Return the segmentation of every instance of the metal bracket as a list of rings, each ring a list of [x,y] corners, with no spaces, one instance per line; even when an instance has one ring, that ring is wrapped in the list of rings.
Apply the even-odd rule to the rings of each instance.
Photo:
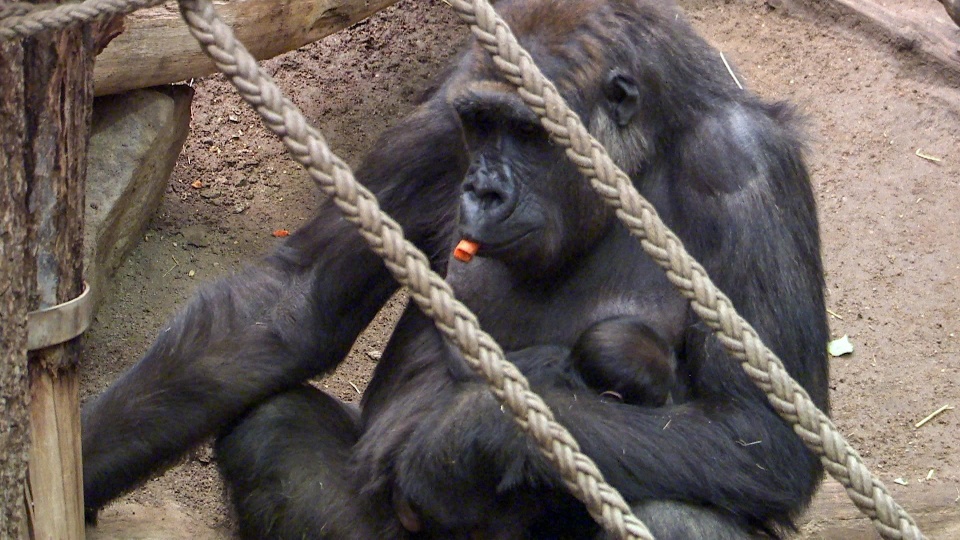
[[[27,313],[27,350],[32,351],[64,343],[81,335],[91,326],[93,318],[94,304],[89,285],[85,281],[83,291],[78,297],[64,303]]]

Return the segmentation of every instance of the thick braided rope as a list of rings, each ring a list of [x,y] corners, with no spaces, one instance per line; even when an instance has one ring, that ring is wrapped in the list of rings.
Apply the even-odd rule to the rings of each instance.
[[[829,418],[815,406],[804,389],[792,379],[777,356],[765,346],[755,331],[734,309],[731,302],[712,282],[701,265],[688,254],[679,239],[663,224],[652,205],[639,194],[627,175],[615,165],[601,144],[591,136],[576,114],[571,111],[553,84],[545,78],[528,53],[521,47],[510,29],[486,0],[450,0],[450,4],[462,19],[470,25],[477,40],[491,55],[501,74],[515,86],[524,102],[535,111],[554,140],[567,148],[567,154],[621,220],[640,241],[644,249],[665,271],[669,279],[691,303],[695,311],[715,332],[729,354],[738,359],[749,376],[767,395],[774,408],[789,422],[811,450],[817,453],[828,471],[845,486],[852,501],[871,519],[884,537],[894,539],[918,539],[923,537],[913,520],[892,498],[883,484],[872,476],[855,450],[847,443]]]
[[[231,30],[216,15],[209,1],[181,2],[181,9],[194,35],[218,66],[232,81],[246,100],[260,113],[268,127],[278,135],[323,191],[332,198],[348,220],[358,225],[363,236],[399,281],[410,288],[412,296],[425,313],[436,320],[438,328],[459,346],[471,367],[486,378],[498,400],[508,407],[521,427],[533,436],[543,452],[559,469],[567,487],[583,501],[595,519],[618,538],[652,540],[649,531],[632,513],[620,494],[606,482],[592,460],[581,453],[575,440],[554,418],[547,405],[529,389],[529,384],[520,372],[506,360],[496,342],[480,328],[473,314],[453,297],[452,291],[443,279],[430,270],[428,259],[403,237],[400,226],[381,212],[374,196],[355,180],[348,166],[329,150],[320,133],[308,125],[300,112],[284,97],[266,74],[259,70],[255,60],[235,39]],[[139,8],[160,4],[164,0],[89,0],[82,4],[70,4],[43,10],[32,4],[10,4],[0,14],[0,39],[31,36],[44,30],[57,30],[105,16],[129,13]]]
[[[35,4],[20,2],[16,3],[0,4],[0,19],[5,19],[15,17],[21,17],[37,11],[54,9],[57,5],[55,4]]]
[[[255,108],[270,129],[280,137],[298,162],[303,165],[322,191],[333,199],[347,220],[357,225],[361,234],[399,282],[409,287],[413,299],[424,312],[435,320],[440,331],[458,345],[472,368],[486,378],[498,400],[509,408],[522,428],[532,435],[545,455],[558,467],[568,488],[583,501],[595,519],[619,538],[653,540],[648,530],[633,514],[618,492],[606,483],[592,460],[581,453],[575,440],[554,418],[547,405],[530,390],[527,380],[512,364],[506,361],[497,343],[481,329],[474,315],[456,299],[446,281],[431,270],[427,257],[403,237],[401,227],[381,211],[374,195],[356,181],[348,166],[332,153],[320,133],[309,125],[303,116],[260,68],[256,61],[235,38],[229,27],[218,18],[209,0],[180,0],[181,11],[193,34],[223,73],[227,75],[246,101]]]
[[[89,0],[85,2],[55,5],[47,3],[48,9],[42,9],[40,5],[21,3],[8,4],[0,8],[0,40],[7,40],[19,38],[25,39],[43,31],[59,31],[76,24],[85,23],[103,17],[128,14],[143,8],[164,4],[168,0]]]
[[[892,499],[883,484],[869,473],[859,456],[840,435],[829,419],[813,405],[805,391],[788,376],[778,358],[761,342],[752,327],[736,314],[727,298],[713,285],[700,265],[686,253],[678,239],[662,224],[653,208],[638,194],[624,174],[613,164],[600,144],[593,139],[566,106],[556,90],[542,75],[486,1],[478,0],[475,5],[461,0],[453,0],[454,9],[471,25],[474,32],[494,58],[496,64],[518,88],[520,95],[540,116],[545,126],[557,140],[569,147],[568,154],[621,219],[640,240],[644,248],[666,271],[669,278],[691,302],[698,314],[718,333],[718,337],[732,355],[747,362],[741,364],[753,381],[765,391],[777,411],[794,426],[795,430],[810,448],[821,456],[826,469],[846,487],[849,495],[862,512],[871,517],[884,538],[923,538],[911,518]],[[159,3],[163,0],[89,0],[85,3],[63,5],[48,11],[39,11],[35,5],[11,4],[0,10],[0,38],[28,37],[43,30],[61,29],[73,23],[84,22],[103,16],[127,13]],[[524,417],[518,416],[518,421],[526,429]],[[479,354],[482,370],[484,354]]]

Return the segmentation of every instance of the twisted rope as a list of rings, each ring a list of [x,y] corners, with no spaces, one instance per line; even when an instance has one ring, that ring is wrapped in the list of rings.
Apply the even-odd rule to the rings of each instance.
[[[577,442],[554,418],[547,405],[530,390],[527,380],[513,365],[506,361],[498,344],[480,328],[476,317],[454,297],[452,290],[443,278],[431,270],[427,257],[405,238],[399,225],[381,211],[374,195],[357,181],[348,166],[331,152],[321,134],[313,128],[234,37],[231,29],[218,18],[209,0],[181,0],[181,11],[193,34],[210,57],[237,88],[245,100],[256,109],[270,129],[280,137],[298,162],[303,165],[322,191],[333,199],[348,220],[358,226],[361,234],[399,282],[410,288],[412,298],[425,313],[434,319],[439,330],[460,348],[470,366],[487,380],[498,400],[508,407],[521,427],[534,437],[544,455],[558,467],[566,485],[586,506],[595,519],[619,538],[653,540],[648,530],[631,512],[629,507],[616,490],[607,484],[591,459],[580,452]]]
[[[843,485],[853,502],[871,519],[882,536],[891,539],[924,539],[911,517],[892,498],[884,485],[870,473],[857,453],[784,368],[778,357],[766,346],[670,230],[574,114],[486,0],[448,0],[508,80],[518,88],[518,92],[588,180],[685,297],[733,357],[739,359],[744,370],[812,451],[818,454],[827,471]],[[381,212],[374,196],[356,181],[347,166],[328,148],[320,133],[310,126],[233,36],[231,31],[216,15],[209,0],[180,0],[181,9],[196,38],[221,69],[305,168],[323,192],[332,197],[347,219],[359,227],[362,235],[428,316],[433,317],[440,331],[460,347],[471,367],[487,379],[495,396],[510,409],[519,425],[535,438],[545,456],[557,466],[568,488],[583,502],[596,520],[620,538],[651,538],[648,531],[613,488],[605,483],[599,471],[564,428],[555,422],[550,411],[515,367],[504,359],[499,346],[480,328],[474,316],[454,298],[447,283],[429,269],[428,259],[403,237],[399,225]],[[160,4],[163,0],[92,0],[41,11],[11,3],[0,11],[0,39],[26,38],[44,30],[60,30],[72,24]]]
[[[0,40],[25,39],[44,31],[59,31],[76,24],[91,22],[97,19],[119,15],[125,15],[141,9],[165,3],[168,0],[89,0],[81,3],[53,4],[12,3],[0,7]]]
[[[782,362],[762,341],[750,324],[739,315],[726,295],[715,286],[703,268],[685,249],[679,239],[661,220],[653,206],[639,194],[627,175],[615,165],[602,145],[591,136],[579,118],[567,105],[556,88],[543,74],[487,0],[449,0],[450,4],[465,23],[469,24],[478,41],[491,55],[497,68],[506,79],[516,87],[521,98],[537,115],[554,140],[565,147],[567,155],[642,245],[643,249],[666,273],[668,278],[691,303],[694,310],[715,333],[730,355],[742,361],[741,365],[753,382],[762,389],[777,412],[790,423],[809,448],[819,455],[827,471],[842,484],[853,501],[874,523],[883,537],[894,539],[919,539],[924,537],[910,516],[893,499],[881,481],[873,477],[858,454],[846,441],[829,418],[816,407],[805,390],[786,372]]]

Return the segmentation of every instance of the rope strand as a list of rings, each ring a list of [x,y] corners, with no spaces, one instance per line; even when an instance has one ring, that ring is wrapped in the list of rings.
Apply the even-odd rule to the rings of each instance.
[[[819,456],[827,471],[844,486],[853,503],[872,520],[884,539],[924,539],[912,518],[895,502],[884,485],[870,473],[857,452],[846,441],[828,417],[813,404],[805,390],[790,377],[779,358],[764,343],[661,220],[653,206],[638,193],[627,176],[613,162],[518,43],[509,28],[486,0],[447,0],[490,54],[495,64],[558,143],[567,147],[567,154],[669,278],[726,348],[808,447]],[[381,211],[373,195],[356,181],[348,167],[328,148],[320,133],[311,127],[235,39],[230,29],[217,17],[209,0],[180,0],[183,16],[206,51],[305,168],[323,192],[332,197],[347,219],[358,226],[362,235],[399,281],[410,288],[414,301],[434,320],[441,332],[460,347],[471,367],[486,379],[498,400],[510,409],[519,425],[535,439],[545,456],[557,466],[568,488],[585,503],[595,519],[618,538],[651,538],[648,530],[632,513],[620,495],[604,481],[599,471],[564,428],[556,423],[547,405],[532,391],[523,375],[505,359],[495,340],[481,330],[474,315],[455,299],[446,281],[429,269],[428,259],[403,237],[400,227]],[[61,30],[71,25],[161,4],[164,0],[91,0],[47,9],[31,4],[8,4],[0,8],[0,40],[26,38],[46,30]]]
[[[575,440],[554,418],[547,405],[531,390],[525,377],[504,358],[502,350],[490,336],[480,329],[477,319],[465,306],[455,299],[452,290],[443,278],[431,270],[427,257],[403,237],[400,226],[381,211],[374,195],[357,182],[347,165],[331,152],[320,133],[308,125],[304,117],[234,38],[231,30],[217,17],[209,0],[183,0],[180,4],[185,19],[203,48],[261,116],[269,128],[279,136],[298,162],[302,164],[321,190],[343,211],[346,219],[357,225],[362,236],[376,253],[381,256],[396,279],[410,289],[411,297],[423,311],[434,319],[439,330],[459,347],[471,368],[486,379],[497,399],[510,410],[518,424],[534,438],[543,454],[556,465],[568,489],[582,501],[596,520],[617,538],[653,540],[647,528],[635,517],[619,493],[606,483],[593,461],[581,452]]]

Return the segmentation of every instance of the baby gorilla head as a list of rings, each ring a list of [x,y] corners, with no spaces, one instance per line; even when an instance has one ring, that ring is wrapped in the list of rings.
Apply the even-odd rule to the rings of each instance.
[[[619,316],[600,321],[587,328],[579,337],[571,349],[558,345],[541,345],[510,352],[506,355],[535,386],[566,387],[572,390],[586,387],[604,396],[627,404],[657,407],[671,402],[679,388],[676,374],[677,364],[674,351],[660,334],[637,317]]]
[[[676,384],[676,359],[672,349],[658,333],[642,321],[634,317],[615,317],[594,324],[581,334],[571,352],[571,364],[588,386],[607,396],[611,396],[629,404],[652,406],[660,406],[670,402],[672,392]]]

